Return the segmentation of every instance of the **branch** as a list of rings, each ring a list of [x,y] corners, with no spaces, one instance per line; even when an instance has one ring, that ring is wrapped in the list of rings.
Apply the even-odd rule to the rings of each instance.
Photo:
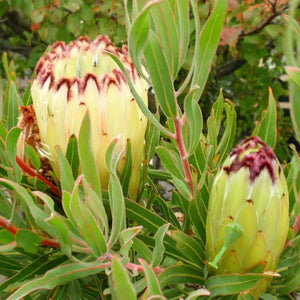
[[[189,185],[191,192],[192,196],[194,192],[193,178],[191,172],[188,158],[188,154],[185,147],[182,130],[185,119],[182,119],[178,117],[174,119],[175,129],[175,138],[178,145],[179,150],[184,169],[185,174],[186,178],[185,179],[186,181]]]
[[[238,59],[231,61],[227,62],[219,67],[215,69],[215,74],[214,78],[217,79],[219,79],[230,74],[234,72],[240,68],[247,63],[247,60],[245,59]]]
[[[3,23],[5,24],[20,36],[23,38],[25,38],[24,33],[24,31],[31,32],[30,24],[29,22],[23,15],[20,11],[12,9],[8,9],[4,15],[3,18],[4,18],[4,22]]]

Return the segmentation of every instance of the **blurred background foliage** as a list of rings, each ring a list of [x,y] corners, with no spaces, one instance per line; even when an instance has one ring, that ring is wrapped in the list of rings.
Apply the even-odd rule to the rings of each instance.
[[[280,101],[278,112],[278,142],[275,150],[281,161],[290,161],[292,152],[287,144],[296,142],[293,136],[293,132],[288,110],[288,94],[287,83],[280,79],[284,71],[283,46],[284,20],[283,15],[287,13],[289,5],[289,0],[229,0],[229,9],[211,74],[200,102],[205,120],[209,115],[210,109],[222,87],[224,96],[234,102],[238,116],[236,142],[250,134],[256,120],[261,116],[263,108],[267,106],[268,92],[268,87],[272,87],[275,98]],[[8,61],[12,60],[16,63],[17,78],[21,78],[20,89],[26,86],[38,59],[49,45],[58,40],[68,42],[75,39],[79,36],[85,35],[93,39],[100,34],[108,34],[115,44],[119,46],[126,41],[126,25],[124,3],[120,0],[15,0],[0,0],[0,54],[8,52]],[[211,11],[214,0],[197,0],[201,20],[204,24]],[[191,64],[194,49],[190,48],[184,67],[178,78],[178,85],[185,77]],[[296,17],[300,16],[298,10]],[[1,66],[2,76],[4,71]]]

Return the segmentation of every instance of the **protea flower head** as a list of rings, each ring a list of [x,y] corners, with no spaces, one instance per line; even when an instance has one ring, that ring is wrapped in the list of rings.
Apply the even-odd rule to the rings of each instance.
[[[69,139],[73,135],[78,136],[84,116],[88,111],[91,123],[91,139],[92,149],[97,165],[102,188],[107,188],[109,177],[105,162],[105,155],[107,147],[112,140],[118,136],[117,151],[123,151],[118,164],[118,171],[122,172],[125,163],[127,142],[131,140],[132,170],[129,186],[129,194],[134,197],[137,192],[143,155],[144,135],[147,122],[130,91],[126,78],[113,60],[106,52],[112,53],[119,58],[125,67],[142,99],[147,103],[147,85],[137,72],[130,57],[126,45],[121,49],[116,47],[107,36],[100,36],[92,42],[84,36],[67,45],[62,42],[56,42],[45,56],[41,58],[36,67],[36,75],[32,83],[31,94],[44,151],[51,162],[55,174],[59,177],[59,164],[56,149],[57,144],[65,154]]]
[[[219,261],[217,270],[211,270],[211,272],[222,274],[227,273],[242,273],[251,272],[251,270],[274,271],[286,241],[289,225],[289,205],[287,184],[279,163],[272,149],[262,142],[259,137],[250,137],[235,147],[216,176],[211,191],[208,209],[206,233],[207,237],[206,251],[208,260],[212,262],[225,242],[225,227],[233,222],[239,223],[242,228],[242,236],[235,240]],[[271,279],[264,277],[250,292],[256,299],[266,290]]]

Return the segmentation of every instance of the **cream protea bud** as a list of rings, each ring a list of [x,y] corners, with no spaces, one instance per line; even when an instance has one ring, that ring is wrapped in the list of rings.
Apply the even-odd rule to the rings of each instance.
[[[108,145],[114,138],[119,137],[117,145],[117,151],[123,151],[118,164],[118,171],[122,172],[125,163],[127,142],[131,140],[132,170],[129,186],[129,195],[135,197],[139,183],[143,155],[144,135],[147,122],[130,91],[125,77],[114,61],[106,52],[112,53],[118,57],[124,65],[136,89],[145,102],[147,102],[147,84],[138,74],[131,60],[126,45],[122,49],[116,48],[107,36],[100,36],[92,42],[87,37],[82,37],[68,45],[58,42],[51,47],[49,53],[39,61],[36,70],[36,76],[33,81],[31,93],[44,150],[51,162],[54,171],[59,177],[59,166],[56,145],[65,153],[70,136],[74,134],[78,137],[84,115],[88,111],[91,123],[91,140],[92,148],[97,164],[101,184],[103,188],[107,188],[109,177],[105,162],[105,155]]]
[[[274,271],[286,241],[289,225],[289,206],[287,184],[279,163],[273,151],[257,137],[252,137],[245,140],[234,149],[215,178],[211,192],[208,209],[206,233],[207,233],[207,241],[206,248],[208,260],[212,262],[224,244],[226,227],[233,222],[241,224],[242,234],[230,246],[219,261],[217,269],[211,271],[217,273],[246,273],[254,269],[262,271]],[[265,291],[270,281],[270,278],[263,278],[250,292],[256,299]]]

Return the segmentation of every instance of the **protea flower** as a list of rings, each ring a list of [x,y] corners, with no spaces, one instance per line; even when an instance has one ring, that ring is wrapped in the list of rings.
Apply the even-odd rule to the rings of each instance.
[[[208,260],[212,261],[222,247],[225,241],[225,229],[228,224],[235,222],[241,225],[243,233],[229,248],[218,263],[218,269],[210,272],[219,273],[244,273],[253,271],[254,269],[262,271],[274,271],[286,241],[289,225],[289,205],[287,184],[279,163],[272,149],[270,148],[257,137],[250,137],[237,146],[232,152],[215,178],[211,192],[208,209],[206,233],[207,237],[206,251]],[[270,278],[264,278],[249,292],[256,298],[263,294],[270,282]]]
[[[92,42],[87,37],[82,37],[66,46],[63,42],[56,42],[45,56],[41,58],[36,67],[36,75],[32,83],[31,93],[44,152],[51,162],[55,174],[59,177],[59,164],[56,149],[57,144],[65,154],[69,139],[73,135],[78,136],[84,116],[88,111],[91,123],[91,139],[92,149],[97,165],[102,188],[107,189],[109,177],[105,162],[105,154],[109,143],[118,136],[117,151],[123,151],[118,164],[118,170],[121,174],[125,163],[127,143],[131,140],[132,170],[129,186],[129,193],[132,197],[136,195],[140,179],[140,173],[143,156],[144,135],[147,122],[131,93],[126,79],[117,65],[107,52],[113,53],[122,61],[141,97],[147,104],[147,85],[137,72],[130,57],[126,45],[122,49],[115,47],[107,36],[100,36]]]

